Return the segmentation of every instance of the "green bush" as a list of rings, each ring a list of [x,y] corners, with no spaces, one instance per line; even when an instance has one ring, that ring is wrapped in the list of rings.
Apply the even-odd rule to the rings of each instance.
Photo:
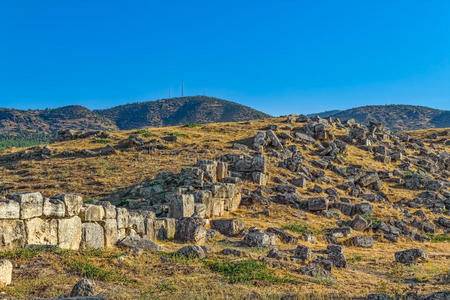
[[[193,128],[202,126],[201,124],[193,123],[186,123],[183,127],[189,128]]]
[[[173,132],[165,132],[163,133],[169,136],[185,137],[189,136],[188,135],[184,133],[176,132],[177,131]]]
[[[28,147],[40,145],[49,143],[51,139],[51,137],[46,135],[21,135],[17,136],[5,135],[0,135],[0,151],[4,151],[6,149],[13,147]]]
[[[431,242],[435,243],[442,242],[450,242],[450,236],[448,235],[440,235],[428,234],[426,235],[430,238]]]

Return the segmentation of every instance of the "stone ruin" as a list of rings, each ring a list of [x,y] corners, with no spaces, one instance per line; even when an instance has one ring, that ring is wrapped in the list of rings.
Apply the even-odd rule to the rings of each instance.
[[[92,248],[96,249],[111,247],[119,242],[130,247],[143,241],[173,239],[184,242],[201,242],[206,238],[205,218],[219,217],[238,208],[241,201],[242,179],[255,181],[254,173],[264,174],[265,162],[262,156],[251,157],[230,155],[224,157],[224,161],[198,160],[196,167],[182,169],[180,173],[162,172],[151,181],[114,193],[107,199],[121,201],[117,207],[109,201],[92,200],[85,204],[81,196],[74,194],[58,194],[47,199],[39,192],[9,193],[5,198],[0,198],[0,250],[4,250],[43,245],[57,246],[63,249],[77,250],[81,248]],[[129,202],[129,197],[136,200]],[[120,207],[128,204],[128,208]],[[240,177],[230,177],[231,174]],[[160,247],[154,244],[154,248]]]

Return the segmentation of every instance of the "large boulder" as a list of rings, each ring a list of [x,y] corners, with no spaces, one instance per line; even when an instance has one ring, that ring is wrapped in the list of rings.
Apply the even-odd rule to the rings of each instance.
[[[308,207],[309,211],[314,212],[318,211],[327,210],[328,208],[328,199],[327,199],[323,197],[318,197],[314,198],[309,198],[308,201]]]
[[[177,253],[186,257],[191,258],[203,258],[205,257],[205,253],[202,247],[197,245],[189,245],[184,247],[183,247],[178,250]]]
[[[241,234],[245,229],[245,226],[243,222],[236,218],[232,218],[230,219],[221,219],[211,220],[210,223],[211,228],[214,229],[227,236],[237,236]]]
[[[63,201],[56,199],[52,199],[46,198],[44,199],[43,210],[43,215],[46,217],[64,218],[66,211],[65,206]]]
[[[294,250],[294,258],[296,258],[305,261],[311,259],[312,255],[311,249],[306,246],[300,245]]]
[[[249,229],[249,232],[244,236],[243,243],[250,247],[268,247],[275,246],[277,242],[278,239],[276,235],[267,233],[257,228],[253,227]]]
[[[187,217],[189,218],[184,218],[177,220],[176,226],[175,237],[174,235],[175,240],[186,243],[188,242],[197,243],[202,243],[205,241],[206,237],[205,221],[203,219],[199,218]]]
[[[354,236],[346,241],[347,246],[348,245],[352,245],[358,247],[369,248],[373,246],[374,245],[374,241],[372,237],[370,236]]]
[[[175,197],[171,200],[170,205],[169,216],[173,218],[177,219],[185,217],[191,217],[194,213],[195,212],[194,205],[194,196],[191,194],[182,194],[180,195],[175,195]]]
[[[420,249],[414,248],[416,249],[410,249],[402,251],[396,252],[395,253],[395,260],[400,263],[407,265],[410,265],[418,261],[426,261],[428,260],[428,256],[426,252]]]

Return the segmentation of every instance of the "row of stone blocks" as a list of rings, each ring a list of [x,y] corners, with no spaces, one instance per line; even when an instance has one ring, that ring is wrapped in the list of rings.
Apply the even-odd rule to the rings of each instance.
[[[89,204],[84,204],[80,196],[73,194],[59,194],[50,198],[44,198],[38,191],[29,193],[17,193],[9,194],[6,199],[0,199],[0,250],[20,248],[30,245],[54,245],[64,249],[78,250],[80,248],[100,248],[109,247],[127,236],[137,236],[148,239],[169,239],[175,237],[176,220],[172,218],[156,218],[154,212],[148,211],[142,211],[136,212],[117,207],[106,201],[93,201]]]

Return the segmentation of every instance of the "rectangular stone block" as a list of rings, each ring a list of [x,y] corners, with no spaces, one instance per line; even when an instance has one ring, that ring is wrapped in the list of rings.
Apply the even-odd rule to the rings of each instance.
[[[83,201],[81,196],[74,194],[58,194],[50,198],[55,199],[61,200],[65,203],[66,212],[65,216],[68,217],[76,216],[78,215],[83,204]]]
[[[104,207],[100,205],[84,204],[81,208],[80,213],[80,217],[83,222],[98,222],[104,219],[105,213]]]
[[[217,216],[222,216],[224,215],[225,207],[225,203],[224,199],[220,198],[212,198],[212,217]]]
[[[116,207],[113,205],[108,201],[97,201],[95,200],[90,203],[96,205],[100,205],[104,208],[105,214],[104,218],[107,219],[116,219]]]
[[[62,218],[65,216],[65,206],[63,201],[62,200],[45,198],[44,200],[43,209],[43,215],[47,217],[51,217]]]
[[[129,212],[128,225],[129,228],[135,230],[135,232],[141,236],[142,237],[145,233],[145,229],[144,216],[137,212]]]
[[[144,238],[151,240],[155,239],[155,233],[154,224],[156,217],[154,212],[150,211],[145,211],[144,213],[143,211],[145,228],[145,233]]]
[[[208,218],[211,216],[212,212],[212,195],[211,191],[198,190],[193,192],[194,198],[194,202],[204,204],[206,209],[205,212],[205,217]]]
[[[83,223],[82,226],[82,230],[81,247],[84,249],[88,248],[97,249],[103,249],[105,245],[105,241],[104,230],[102,226],[98,224],[94,223]]]
[[[9,250],[19,248],[25,247],[26,238],[25,227],[23,220],[0,220],[0,250]]]
[[[104,233],[105,235],[105,247],[110,247],[114,246],[117,242],[119,238],[119,234],[117,226],[117,222],[116,219],[108,219],[103,222]]]
[[[170,204],[170,209],[169,216],[172,218],[177,218],[175,219],[186,217],[191,217],[194,213],[194,198],[192,194],[183,194],[179,195],[176,195],[172,200]]]
[[[0,199],[0,219],[19,219],[20,217],[20,204],[14,200]]]
[[[171,218],[159,218],[154,221],[155,231],[155,237],[160,240],[173,239],[175,235],[176,227],[176,223],[175,219]]]
[[[225,178],[229,176],[228,168],[228,164],[224,162],[218,162],[217,165],[217,173],[216,178],[217,176],[217,181],[221,181],[224,177]]]
[[[61,249],[78,250],[80,247],[81,240],[82,226],[81,219],[77,216],[73,216],[75,217],[64,219],[58,219],[58,245]]]
[[[42,216],[43,208],[43,198],[40,192],[25,192],[23,193],[14,193],[7,195],[8,198],[19,202],[20,206],[20,219],[26,219]]]
[[[27,236],[26,243],[28,245],[57,245],[58,241],[58,225],[56,219],[49,219],[34,218],[25,220],[26,236]]]
[[[129,214],[127,209],[123,208],[116,208],[116,217],[118,229],[124,229],[128,228],[128,224]]]

